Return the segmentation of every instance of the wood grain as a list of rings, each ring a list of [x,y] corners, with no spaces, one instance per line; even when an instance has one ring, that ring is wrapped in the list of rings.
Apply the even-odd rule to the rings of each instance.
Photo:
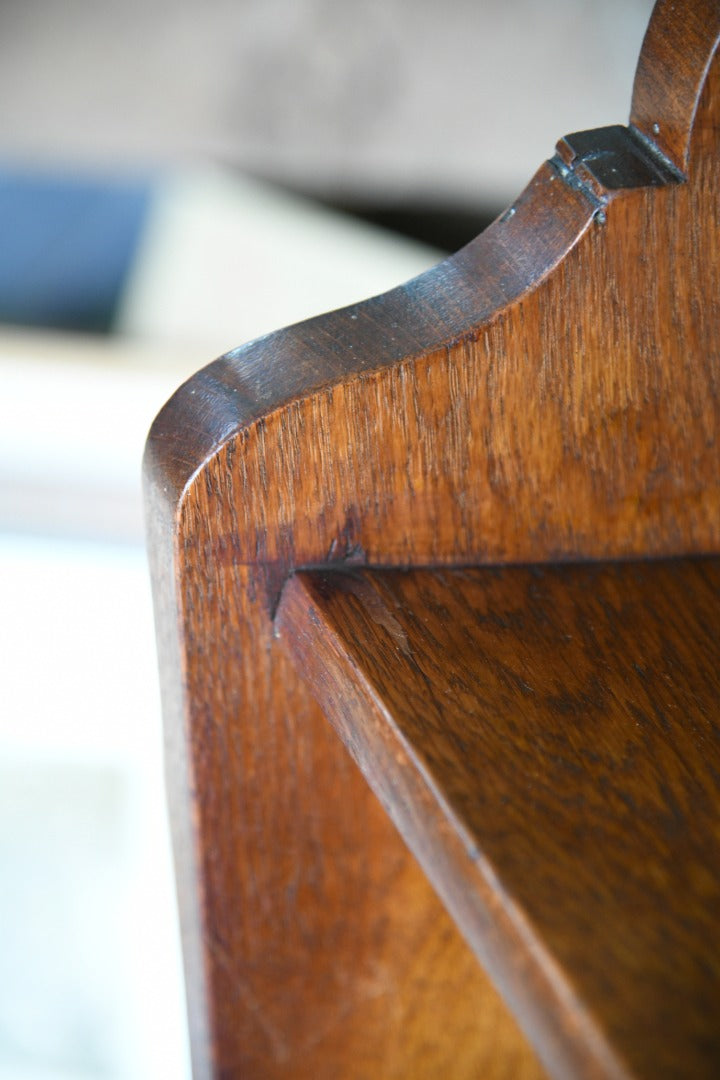
[[[294,568],[311,564],[442,565],[713,551],[720,540],[718,285],[718,70],[712,21],[687,61],[699,67],[699,97],[678,113],[689,147],[686,176],[644,186],[606,188],[596,174],[593,154],[566,141],[507,213],[458,255],[392,293],[260,339],[217,360],[182,387],[158,417],[147,442],[145,476],[167,740],[167,767],[196,1074],[257,1076],[420,1075],[426,1055],[416,1042],[404,1042],[389,1001],[422,1017],[437,1063],[454,1059],[446,1024],[464,993],[449,994],[445,1015],[408,962],[434,913],[433,898],[398,904],[393,889],[419,896],[420,877],[304,685],[273,640],[272,616],[283,581]],[[639,66],[645,87],[652,82],[654,48]],[[372,1057],[353,1069],[360,1046]]]
[[[720,1070],[720,559],[555,568],[300,573],[289,580],[278,615],[279,633],[322,706],[485,966],[493,973],[550,1069],[558,1075],[584,1074],[592,1061],[596,1076],[715,1077]],[[559,1046],[558,1029],[575,1042]]]

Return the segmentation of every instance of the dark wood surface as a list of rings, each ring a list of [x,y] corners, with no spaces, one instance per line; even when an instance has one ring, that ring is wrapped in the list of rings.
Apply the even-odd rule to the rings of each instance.
[[[689,147],[682,177],[664,165],[663,183],[607,189],[598,177],[587,142],[563,144],[509,210],[469,246],[427,274],[381,297],[281,331],[231,352],[182,386],[153,424],[144,464],[167,744],[167,771],[196,1076],[417,1076],[428,1056],[416,1042],[404,1040],[398,1015],[417,1015],[438,1073],[450,1075],[456,1049],[447,1018],[465,997],[448,991],[446,1012],[408,959],[437,909],[434,898],[398,906],[389,885],[417,869],[273,635],[273,615],[283,582],[294,568],[308,564],[447,565],[720,551],[720,472],[716,439],[720,419],[718,131],[720,70],[715,57],[720,11],[713,5],[688,38],[673,10],[692,11],[690,0],[658,6],[639,67],[639,94]],[[675,97],[664,92],[672,49],[695,89]],[[637,139],[625,146],[636,164]]]
[[[540,568],[299,573],[287,584],[278,616],[279,633],[330,719],[482,961],[494,975],[549,1066],[563,1073],[567,1056],[552,1057],[558,1010],[571,1015],[577,1061],[593,1060],[599,1075],[646,1077],[717,1077],[720,1073],[720,559]]]

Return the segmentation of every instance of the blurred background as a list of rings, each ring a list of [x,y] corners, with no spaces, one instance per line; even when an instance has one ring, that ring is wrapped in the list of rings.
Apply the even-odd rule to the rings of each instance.
[[[651,7],[650,0],[318,0],[61,0],[0,0],[0,656],[0,1080],[187,1077],[189,1072],[176,913],[163,789],[161,727],[150,594],[143,542],[139,463],[149,422],[176,385],[213,357],[260,333],[392,287],[468,241],[517,195],[562,133],[627,119],[634,66]]]

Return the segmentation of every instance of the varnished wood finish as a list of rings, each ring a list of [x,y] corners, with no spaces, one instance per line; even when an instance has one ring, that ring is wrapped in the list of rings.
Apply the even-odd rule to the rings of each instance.
[[[272,616],[283,581],[298,566],[330,562],[404,566],[717,551],[720,533],[718,294],[718,67],[713,62],[697,104],[682,113],[690,146],[686,181],[608,189],[598,179],[591,153],[576,155],[568,140],[505,215],[459,254],[411,283],[381,297],[260,339],[215,362],[183,386],[155,421],[146,452],[147,500],[168,746],[167,761],[196,1074],[255,1076],[422,1075],[423,1049],[401,1040],[391,1002],[422,1017],[436,1065],[456,1053],[429,987],[408,973],[408,961],[432,916],[432,897],[399,906],[390,894],[400,877],[414,896],[424,887],[360,777],[273,637]],[[704,72],[715,49],[716,26],[710,18],[692,56]],[[644,86],[652,85],[653,59],[641,58]],[[448,994],[448,1015],[464,996]],[[359,1046],[371,1057],[356,1066]]]
[[[598,1076],[715,1077],[720,1073],[720,560],[680,561],[501,570],[309,572],[290,579],[277,617],[281,636],[334,725],[481,959],[497,980],[553,1069],[565,1076],[594,1061]],[[571,1016],[574,1047],[554,1047],[557,1009]]]

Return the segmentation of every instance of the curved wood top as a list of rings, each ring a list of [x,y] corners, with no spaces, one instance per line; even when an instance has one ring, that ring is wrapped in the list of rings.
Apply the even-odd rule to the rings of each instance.
[[[411,282],[372,300],[281,330],[229,352],[186,382],[166,405],[150,430],[145,467],[150,486],[168,501],[177,502],[195,472],[237,433],[274,409],[337,382],[426,353],[471,334],[533,288],[569,253],[599,209],[578,185],[551,186],[557,175],[545,164],[523,194],[493,225],[459,253]],[[630,122],[684,172],[687,168],[697,108],[720,37],[720,7],[715,0],[658,0],[643,43],[636,74]],[[394,326],[391,339],[378,327]]]
[[[151,484],[160,484],[167,501],[177,501],[198,469],[239,431],[291,401],[317,393],[325,387],[434,351],[462,338],[528,291],[559,262],[591,222],[596,209],[581,193],[560,183],[554,166],[545,163],[517,202],[466,248],[415,279],[383,295],[270,334],[233,350],[196,374],[177,391],[155,421],[148,440],[146,468]]]
[[[145,467],[152,513],[173,521],[192,484],[208,469],[225,471],[217,456],[228,453],[248,461],[245,472],[255,515],[244,543],[243,513],[238,520],[237,556],[248,562],[281,560],[287,567],[323,558],[362,517],[362,477],[347,477],[348,489],[336,497],[344,503],[324,546],[276,542],[297,518],[326,511],[306,504],[337,484],[336,463],[324,459],[313,495],[294,484],[290,504],[272,510],[249,475],[257,466],[258,438],[299,411],[307,414],[350,383],[360,411],[375,407],[380,384],[402,381],[401,373],[436,368],[469,369],[478,408],[467,419],[475,477],[466,476],[469,458],[444,460],[448,484],[474,503],[476,542],[459,542],[469,560],[706,550],[719,538],[708,503],[718,504],[713,458],[691,476],[674,476],[647,492],[648,469],[665,470],[660,440],[685,441],[686,418],[678,414],[677,401],[712,400],[716,378],[711,331],[697,310],[699,298],[715,296],[714,201],[706,178],[717,157],[717,110],[706,75],[717,43],[717,4],[705,3],[659,3],[648,31],[637,75],[632,122],[643,129],[643,101],[661,102],[672,122],[673,144],[658,137],[658,146],[686,166],[690,134],[695,129],[698,155],[687,184],[612,187],[596,168],[606,146],[592,147],[592,133],[585,133],[584,152],[568,162],[567,139],[512,207],[465,249],[419,278],[378,298],[294,326],[239,348],[204,369],[181,388],[161,412],[149,435]],[[537,506],[544,506],[542,532],[530,527],[533,546],[483,534],[491,504],[493,519],[508,518],[508,498],[518,499],[518,486],[532,492],[533,500],[519,515],[537,517]],[[387,552],[369,537],[361,543],[367,558],[409,561],[441,558],[438,544],[390,542]],[[684,526],[675,523],[672,539],[659,518],[661,498],[679,513],[679,488],[688,482],[695,488],[701,473],[705,488]],[[609,414],[631,415],[645,450],[623,430],[624,479],[613,485],[615,440],[602,436]],[[566,410],[581,355],[586,374],[599,381],[583,415]],[[500,392],[509,408],[528,409],[527,423],[507,430],[507,418],[492,418]],[[496,453],[478,450],[504,444],[504,498],[493,498]],[[659,404],[646,408],[647,363],[663,373],[652,377]],[[681,56],[676,96],[668,89],[669,56]],[[608,523],[618,514],[619,500],[640,510],[632,524],[623,511],[616,531]],[[548,431],[565,428],[564,448],[546,446]],[[638,152],[628,139],[615,156],[620,165]],[[623,294],[633,297],[632,326],[627,325],[621,309]],[[705,460],[706,435],[696,426],[698,445],[692,453]],[[648,270],[647,259],[664,260],[671,275]],[[399,442],[397,464],[419,450]],[[601,513],[595,540],[590,491]],[[650,228],[652,248],[636,243]],[[632,472],[631,461],[647,458],[640,472]],[[412,424],[406,437],[417,445],[419,437]],[[427,508],[435,528],[440,507]],[[521,523],[507,519],[504,528],[516,532]],[[567,323],[549,325],[552,310]],[[606,364],[606,374],[590,374],[600,362]],[[702,241],[689,241],[695,229],[703,231]],[[580,440],[585,467],[577,467]],[[688,346],[695,366],[688,372]],[[463,557],[454,543],[451,558]]]

